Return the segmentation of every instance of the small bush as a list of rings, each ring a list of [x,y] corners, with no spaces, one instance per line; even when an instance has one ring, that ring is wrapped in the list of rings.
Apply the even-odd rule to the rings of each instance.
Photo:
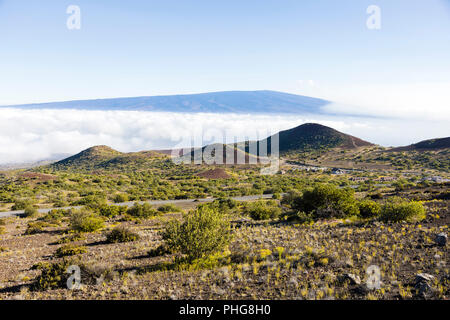
[[[420,202],[412,201],[405,199],[394,197],[389,200],[382,206],[380,219],[384,221],[389,222],[389,221],[394,222],[417,220],[423,219],[426,215],[426,211],[424,207]]]
[[[215,209],[207,207],[200,207],[184,216],[184,223],[177,220],[173,220],[168,223],[162,235],[163,240],[165,240],[168,249],[172,252],[179,252],[185,255],[189,262],[199,258],[204,257],[219,251],[229,244],[231,233],[229,221]]]
[[[117,243],[130,242],[135,241],[139,239],[139,235],[131,231],[127,228],[124,226],[119,226],[115,228],[111,231],[111,232],[107,234],[107,242],[112,243]]]
[[[178,207],[172,204],[169,204],[161,206],[157,209],[159,212],[166,213],[177,212],[181,212],[181,209]]]
[[[107,203],[106,197],[102,195],[88,195],[79,200],[74,204],[79,205],[81,205],[94,210],[99,210],[101,207],[106,205]]]
[[[2,226],[6,225],[6,219],[0,219],[0,226]]]
[[[37,221],[35,222],[30,222],[25,232],[25,235],[31,235],[44,232],[44,228],[49,226],[49,224],[45,222],[41,221]]]
[[[14,204],[12,207],[12,209],[13,211],[18,210],[24,210],[26,207],[31,206],[33,205],[33,201],[29,199],[17,199],[19,200],[15,200]]]
[[[166,254],[171,253],[171,252],[165,244],[164,244],[150,250],[149,251],[148,253],[149,257],[157,257],[162,256]]]
[[[126,213],[127,209],[125,206],[124,206],[104,205],[100,207],[99,211],[100,215],[110,218],[112,218],[116,216],[121,215]]]
[[[248,215],[255,220],[264,220],[273,219],[278,218],[282,211],[281,208],[277,206],[275,201],[258,201],[247,204],[243,212]]]
[[[231,210],[237,208],[238,204],[239,203],[235,200],[227,198],[220,198],[213,201],[213,202],[202,204],[198,207],[208,207],[214,210],[216,210],[222,214],[229,214]]]
[[[299,199],[297,198],[301,197],[301,193],[298,193],[300,192],[294,190],[290,190],[284,195],[283,196],[281,200],[281,204],[285,206],[292,207],[294,200]]]
[[[72,242],[77,241],[84,240],[85,238],[84,236],[78,233],[74,233],[76,234],[69,235],[64,237],[60,239],[55,243],[59,244],[63,244]]]
[[[116,203],[123,203],[129,201],[129,198],[127,194],[116,194],[113,199],[113,202]]]
[[[55,257],[61,257],[72,256],[80,254],[86,253],[87,251],[86,247],[82,246],[66,245],[57,249],[57,250],[55,253]]]
[[[5,232],[5,227],[1,226],[0,227],[0,235],[4,234]]]
[[[24,210],[24,216],[28,218],[36,217],[38,215],[38,211],[35,207],[31,206],[27,206]]]
[[[54,263],[39,263],[31,269],[36,269],[41,271],[41,274],[36,278],[35,282],[32,287],[32,289],[37,290],[44,290],[53,289],[64,288],[70,275],[67,271],[70,263],[66,261]]]
[[[57,210],[52,210],[45,215],[42,219],[44,221],[51,224],[59,225],[64,217],[65,217],[66,212],[63,210],[59,209]]]
[[[104,220],[96,214],[90,212],[80,211],[76,211],[71,214],[70,219],[70,226],[71,230],[78,232],[93,232],[103,228],[104,224]]]
[[[127,211],[128,214],[136,218],[147,219],[156,216],[160,214],[157,210],[153,209],[151,205],[148,203],[141,204],[137,203],[135,203],[133,207],[129,208]]]
[[[354,216],[359,214],[359,210],[354,197],[354,190],[346,188],[342,189],[330,184],[321,184],[311,189],[305,190],[302,196],[293,196],[291,200],[291,208],[295,210],[313,214],[314,218],[329,218],[333,217],[338,218],[343,218],[347,216]]]
[[[359,214],[361,217],[366,218],[372,218],[377,217],[380,215],[381,211],[381,207],[377,202],[369,200],[365,200],[358,202]]]
[[[298,212],[291,218],[292,220],[301,224],[307,224],[313,222],[314,220],[311,214],[307,214],[303,212],[299,211],[301,212]]]

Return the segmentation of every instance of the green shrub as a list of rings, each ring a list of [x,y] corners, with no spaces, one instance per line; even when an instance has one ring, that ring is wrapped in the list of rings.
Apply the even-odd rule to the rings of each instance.
[[[38,211],[35,207],[31,206],[27,206],[24,210],[24,216],[28,218],[36,217],[38,215]]]
[[[172,204],[169,204],[161,206],[157,209],[160,212],[166,213],[177,212],[181,212],[181,209],[178,207]]]
[[[72,256],[80,254],[86,253],[87,251],[86,247],[82,246],[76,246],[72,245],[68,244],[70,245],[66,245],[59,248],[57,250],[55,253],[55,257],[59,257]]]
[[[0,227],[0,235],[4,234],[5,232],[5,227],[1,226]]]
[[[34,234],[41,233],[43,232],[45,227],[49,226],[49,224],[45,222],[41,221],[35,221],[37,222],[32,222],[28,223],[27,230],[26,228],[25,235],[30,235]]]
[[[41,219],[44,221],[51,224],[59,225],[66,214],[66,211],[59,209],[54,209],[50,211]]]
[[[18,210],[24,210],[26,207],[31,206],[33,205],[33,201],[29,199],[18,199],[16,200],[15,200],[14,204],[12,207],[12,209],[13,211]]]
[[[99,210],[103,205],[104,207],[107,203],[106,198],[102,195],[88,195],[76,202],[77,205],[81,205],[94,210]]]
[[[359,214],[361,217],[366,218],[372,218],[377,217],[380,215],[381,211],[381,207],[377,202],[369,200],[365,200],[358,202]]]
[[[120,242],[121,243],[126,242],[130,242],[135,241],[139,239],[139,235],[131,231],[127,228],[124,226],[119,226],[115,228],[111,231],[111,232],[107,234],[107,242],[112,243],[116,243]]]
[[[275,201],[256,201],[247,204],[244,210],[244,214],[249,215],[252,219],[257,220],[265,220],[278,218],[282,211],[280,207],[276,203]]]
[[[229,244],[231,234],[230,223],[224,216],[215,209],[207,207],[201,207],[184,215],[184,223],[177,220],[173,220],[168,223],[162,235],[163,240],[165,240],[168,249],[172,252],[179,252],[185,255],[189,262],[195,259],[204,257],[219,251]]]
[[[285,206],[292,207],[292,206],[294,202],[297,198],[301,197],[302,194],[300,192],[293,190],[289,190],[282,198],[280,202],[281,204]]]
[[[55,243],[59,244],[63,244],[72,242],[77,241],[84,240],[85,238],[84,236],[78,233],[76,233],[64,237],[60,239]]]
[[[113,202],[116,203],[123,203],[129,201],[129,198],[127,194],[122,194],[123,193],[119,194],[116,194],[113,199]]]
[[[67,207],[69,204],[65,199],[61,198],[55,198],[57,199],[53,199],[53,203],[54,207],[58,208]]]
[[[93,232],[100,229],[104,227],[104,221],[101,217],[94,213],[85,211],[73,211],[70,217],[70,226],[71,230],[78,232]]]
[[[394,197],[385,202],[381,209],[381,220],[388,222],[398,222],[403,221],[418,220],[423,219],[426,215],[426,211],[423,205],[419,202],[415,201],[411,201],[397,197]]]
[[[0,226],[2,226],[6,225],[6,219],[4,219],[0,218]]]
[[[302,224],[307,224],[313,222],[314,219],[313,218],[311,214],[307,214],[303,212],[299,211],[292,217],[291,216],[291,220]]]
[[[64,288],[66,287],[68,278],[70,277],[70,274],[66,272],[71,264],[67,261],[63,261],[61,262],[51,263],[47,263],[41,262],[32,267],[32,269],[36,269],[41,271],[41,273],[36,279],[32,287],[33,290],[43,290]]]
[[[127,212],[127,208],[128,207],[124,206],[104,205],[100,207],[99,210],[100,215],[110,218],[120,215],[124,214]]]
[[[150,250],[149,251],[148,253],[149,257],[158,257],[167,254],[172,252],[168,249],[168,248],[166,244],[162,244],[164,245],[159,245],[159,246]]]
[[[301,211],[307,213],[307,214],[312,213],[314,218],[331,218],[329,217],[342,218],[348,216],[359,215],[359,210],[354,197],[354,190],[345,188],[341,189],[331,184],[321,184],[311,189],[305,190],[302,196],[293,197],[291,201],[291,208],[297,211]]]
[[[209,203],[201,204],[200,207],[205,206],[213,209],[223,214],[229,214],[231,210],[236,208],[238,206],[238,202],[235,200],[227,198],[219,198]]]
[[[147,219],[156,216],[160,214],[157,210],[153,209],[151,205],[148,203],[141,204],[137,203],[135,203],[133,207],[129,208],[127,211],[128,214],[136,218]]]

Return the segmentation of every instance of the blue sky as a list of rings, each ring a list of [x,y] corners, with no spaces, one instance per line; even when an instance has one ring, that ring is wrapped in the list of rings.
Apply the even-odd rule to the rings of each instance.
[[[226,0],[177,0],[144,1],[132,0],[42,0],[38,1],[0,0],[0,105],[102,98],[158,95],[233,90],[275,90],[322,98],[335,102],[326,107],[335,113],[383,116],[384,121],[373,117],[344,117],[308,119],[281,115],[277,117],[249,116],[241,119],[231,115],[198,115],[107,112],[64,111],[0,109],[0,163],[31,161],[47,158],[56,153],[74,153],[96,144],[107,144],[122,151],[132,151],[173,146],[167,143],[168,136],[177,133],[181,136],[194,127],[219,127],[240,134],[243,129],[256,130],[269,127],[274,130],[287,129],[307,121],[316,121],[384,146],[409,144],[426,139],[449,136],[450,110],[450,0]],[[377,5],[381,10],[381,30],[369,30],[365,24],[369,16],[365,10],[371,5]],[[67,30],[68,5],[78,5],[81,10],[81,30]]]
[[[362,92],[370,86],[388,90],[400,85],[407,92],[405,85],[446,84],[450,83],[450,0],[409,1],[349,0],[337,1],[329,0],[189,1],[126,1],[104,0],[38,1],[0,0],[0,104],[10,104],[92,98],[201,92],[211,91],[269,89],[322,97],[360,105],[365,103]],[[66,8],[73,3],[81,8],[81,30],[67,30],[66,25]],[[366,8],[373,3],[381,8],[382,30],[368,30]]]

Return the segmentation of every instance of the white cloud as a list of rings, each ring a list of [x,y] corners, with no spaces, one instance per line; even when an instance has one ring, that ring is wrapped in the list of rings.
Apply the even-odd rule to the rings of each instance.
[[[437,83],[416,83],[402,84],[388,83],[384,84],[356,85],[343,84],[339,86],[324,85],[306,88],[304,86],[303,94],[319,97],[336,102],[325,107],[326,110],[330,112],[389,117],[393,117],[405,119],[450,120],[450,82],[441,82]]]
[[[269,134],[294,127],[306,122],[317,122],[376,143],[387,145],[395,145],[406,144],[428,138],[443,136],[448,133],[447,122],[411,122],[362,118],[289,115],[211,114],[199,113],[193,114],[154,112],[122,111],[44,110],[28,110],[9,108],[0,110],[0,164],[34,161],[48,158],[55,154],[74,154],[93,145],[107,145],[124,152],[179,147],[184,147],[190,143],[191,136],[197,136],[197,144],[202,144],[198,137],[205,131],[216,136],[210,140],[223,141],[222,132],[227,136],[227,141],[232,142],[235,135],[240,142],[246,135],[251,139],[256,138],[256,132],[261,139]]]

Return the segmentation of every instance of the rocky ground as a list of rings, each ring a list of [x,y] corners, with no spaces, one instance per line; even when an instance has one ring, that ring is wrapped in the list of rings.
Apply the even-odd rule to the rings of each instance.
[[[309,225],[299,225],[288,223],[253,222],[245,218],[234,217],[234,235],[232,243],[227,251],[202,264],[187,266],[174,266],[172,255],[152,256],[148,252],[161,243],[159,232],[168,219],[175,218],[180,214],[170,214],[138,223],[130,222],[109,221],[107,229],[99,232],[86,234],[73,244],[85,246],[88,251],[72,258],[72,263],[82,265],[82,287],[76,291],[65,288],[46,290],[34,290],[33,284],[40,271],[31,267],[40,262],[56,262],[64,259],[53,256],[61,245],[56,242],[66,236],[67,224],[45,228],[44,232],[24,236],[30,218],[6,218],[0,228],[0,271],[0,299],[425,299],[447,299],[450,295],[450,282],[448,244],[444,244],[444,238],[435,239],[437,234],[448,234],[448,224],[450,219],[449,200],[432,200],[424,203],[428,208],[427,219],[417,223],[384,224],[379,222],[365,223],[346,220],[322,221]],[[140,241],[115,244],[106,243],[106,230],[123,223],[140,235]],[[371,284],[376,289],[369,289],[367,283]]]

